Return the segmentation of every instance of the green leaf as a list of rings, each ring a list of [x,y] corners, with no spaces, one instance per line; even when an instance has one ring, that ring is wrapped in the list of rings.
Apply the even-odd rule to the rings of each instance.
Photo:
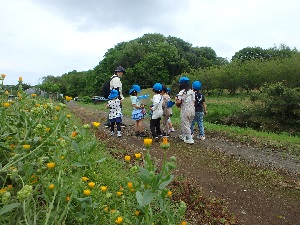
[[[5,214],[5,213],[10,211],[15,208],[20,206],[22,204],[20,203],[11,203],[13,204],[5,205],[4,206],[4,207],[0,209],[0,215]]]
[[[83,167],[88,165],[84,165],[78,162],[75,162],[72,166],[79,167]]]
[[[155,193],[151,192],[153,191],[147,190],[144,192],[143,200],[142,198],[143,205],[149,205],[155,196]]]
[[[170,175],[170,178],[167,180],[163,182],[159,185],[159,189],[163,189],[173,180],[174,176],[175,175]]]
[[[144,205],[142,201],[143,197],[140,191],[137,191],[136,193],[136,197],[138,204],[142,207],[144,207]]]
[[[104,161],[105,159],[106,161],[106,157],[104,158],[103,158],[99,160],[95,161],[95,163],[100,163]]]
[[[78,142],[72,141],[72,146],[76,153],[79,155],[81,151],[79,145],[76,143]]]
[[[80,202],[82,202],[83,204],[83,202],[88,204],[88,205],[92,204],[92,200],[91,197],[87,197],[83,198],[74,198],[76,199]]]

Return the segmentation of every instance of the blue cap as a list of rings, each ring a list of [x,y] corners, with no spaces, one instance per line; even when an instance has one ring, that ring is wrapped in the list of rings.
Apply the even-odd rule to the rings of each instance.
[[[170,93],[171,91],[171,89],[169,88],[167,88],[167,92]]]
[[[162,91],[162,84],[160,83],[155,83],[153,87],[153,90],[158,91]]]
[[[132,86],[129,92],[130,95],[133,91],[139,92],[137,93],[141,92],[141,90],[140,86],[135,84],[135,85]]]
[[[194,81],[192,85],[192,88],[196,90],[200,90],[202,86],[201,82],[199,81]]]
[[[189,81],[190,81],[188,77],[184,76],[179,79],[179,83],[189,83]]]
[[[118,91],[114,89],[112,91],[111,89],[110,96],[109,94],[108,99],[112,100],[113,99],[117,98],[119,95]]]

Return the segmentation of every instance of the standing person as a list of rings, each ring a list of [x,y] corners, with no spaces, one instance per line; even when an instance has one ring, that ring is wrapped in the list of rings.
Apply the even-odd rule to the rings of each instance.
[[[171,107],[169,108],[170,112],[170,118],[169,116],[168,122],[169,132],[175,132],[175,130],[171,121],[172,112],[172,108]],[[167,93],[170,97],[170,93],[171,89],[169,88],[167,88]]]
[[[112,90],[114,89],[118,91],[118,98],[121,100],[125,99],[124,98],[122,92],[122,83],[120,78],[126,73],[125,69],[122,67],[120,66],[115,69],[114,74],[111,78],[110,83],[110,90]],[[109,119],[107,116],[107,122],[105,126],[106,128],[109,127],[110,127]],[[125,127],[125,125],[121,123],[121,127]],[[121,107],[122,109],[122,105],[121,103]]]
[[[133,108],[132,114],[132,118],[135,122],[135,135],[138,137],[146,137],[146,135],[144,131],[143,122],[143,120],[146,114],[143,103],[142,105],[140,100],[141,99],[137,97],[137,94],[141,92],[141,90],[140,86],[135,84],[136,85],[133,85],[129,92],[129,93],[131,96],[131,101]]]
[[[162,108],[163,108],[162,125],[162,135],[166,137],[169,137],[169,131],[170,133],[168,122],[169,119],[171,114],[171,108],[170,104],[171,100],[170,96],[168,94],[167,86],[163,84],[162,87],[162,91],[163,103]]]
[[[114,89],[113,89],[108,97],[109,100],[106,106],[106,108],[109,108],[109,116],[108,114],[111,130],[110,136],[114,136],[114,129],[116,123],[117,131],[117,137],[121,137],[122,136],[121,131],[122,114],[121,107],[121,100],[117,97],[119,97],[118,91]]]
[[[186,143],[190,144],[194,144],[194,141],[191,134],[191,124],[194,118],[195,114],[195,109],[194,105],[195,99],[195,95],[194,91],[190,88],[189,81],[190,81],[188,77],[182,76],[179,80],[179,92],[176,99],[176,105],[181,108],[180,114],[181,126],[181,135],[178,137]]]
[[[202,85],[200,81],[194,81],[192,85],[193,90],[195,93],[195,116],[191,124],[191,133],[193,136],[194,130],[194,126],[196,122],[198,125],[199,130],[199,134],[197,137],[197,139],[204,140],[205,140],[205,134],[203,120],[204,115],[208,114],[207,113],[206,105],[205,101],[205,97],[200,91]]]
[[[152,112],[151,118],[150,121],[150,128],[152,135],[153,139],[155,139],[155,141],[158,141],[161,136],[160,121],[163,114],[162,103],[163,105],[163,98],[161,94],[162,90],[162,84],[159,83],[155,83],[153,87],[153,92],[155,93],[152,99],[152,104],[153,104],[150,108],[150,109]]]

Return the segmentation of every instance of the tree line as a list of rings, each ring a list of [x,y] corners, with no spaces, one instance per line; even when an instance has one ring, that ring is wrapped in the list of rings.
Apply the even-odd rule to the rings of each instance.
[[[156,33],[152,34],[146,34],[141,37],[130,41],[118,43],[114,48],[108,49],[103,58],[93,69],[79,72],[75,70],[66,73],[56,77],[49,75],[42,78],[42,84],[38,85],[41,89],[51,93],[57,92],[70,96],[86,96],[101,95],[101,88],[104,82],[106,82],[113,73],[114,69],[120,65],[127,69],[122,81],[125,95],[133,83],[139,84],[143,88],[152,87],[153,83],[160,82],[166,84],[176,84],[179,76],[184,75],[188,76],[193,80],[199,79],[203,84],[203,88],[208,92],[215,89],[226,90],[233,94],[240,89],[248,91],[256,89],[260,90],[264,83],[281,81],[291,87],[299,86],[300,63],[299,65],[300,54],[296,48],[292,49],[282,43],[279,47],[274,47],[267,49],[263,49],[259,47],[246,47],[237,52],[230,60],[217,56],[216,52],[210,47],[194,47],[189,43],[179,38],[170,36],[166,37],[161,34]]]

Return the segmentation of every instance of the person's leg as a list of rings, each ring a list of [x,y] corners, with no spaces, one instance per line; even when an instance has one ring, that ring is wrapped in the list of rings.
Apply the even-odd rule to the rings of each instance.
[[[150,122],[150,128],[152,135],[153,138],[157,137],[156,130],[155,132],[156,119],[151,119]]]
[[[156,124],[155,128],[156,126],[156,132],[158,136],[161,136],[162,135],[161,128],[161,124],[160,126],[161,120],[161,118],[158,118]]]
[[[120,137],[122,136],[121,131],[121,122],[116,122],[117,128],[117,136]]]
[[[169,117],[167,116],[163,116],[162,121],[162,129],[163,135],[167,135],[166,136],[169,134],[169,130],[168,121]]]
[[[201,112],[200,111],[198,120],[199,134],[199,138],[204,140],[205,136],[204,125],[203,120],[204,114],[205,113]]]
[[[111,132],[111,136],[115,135],[114,134],[114,130],[115,122],[110,122]]]

